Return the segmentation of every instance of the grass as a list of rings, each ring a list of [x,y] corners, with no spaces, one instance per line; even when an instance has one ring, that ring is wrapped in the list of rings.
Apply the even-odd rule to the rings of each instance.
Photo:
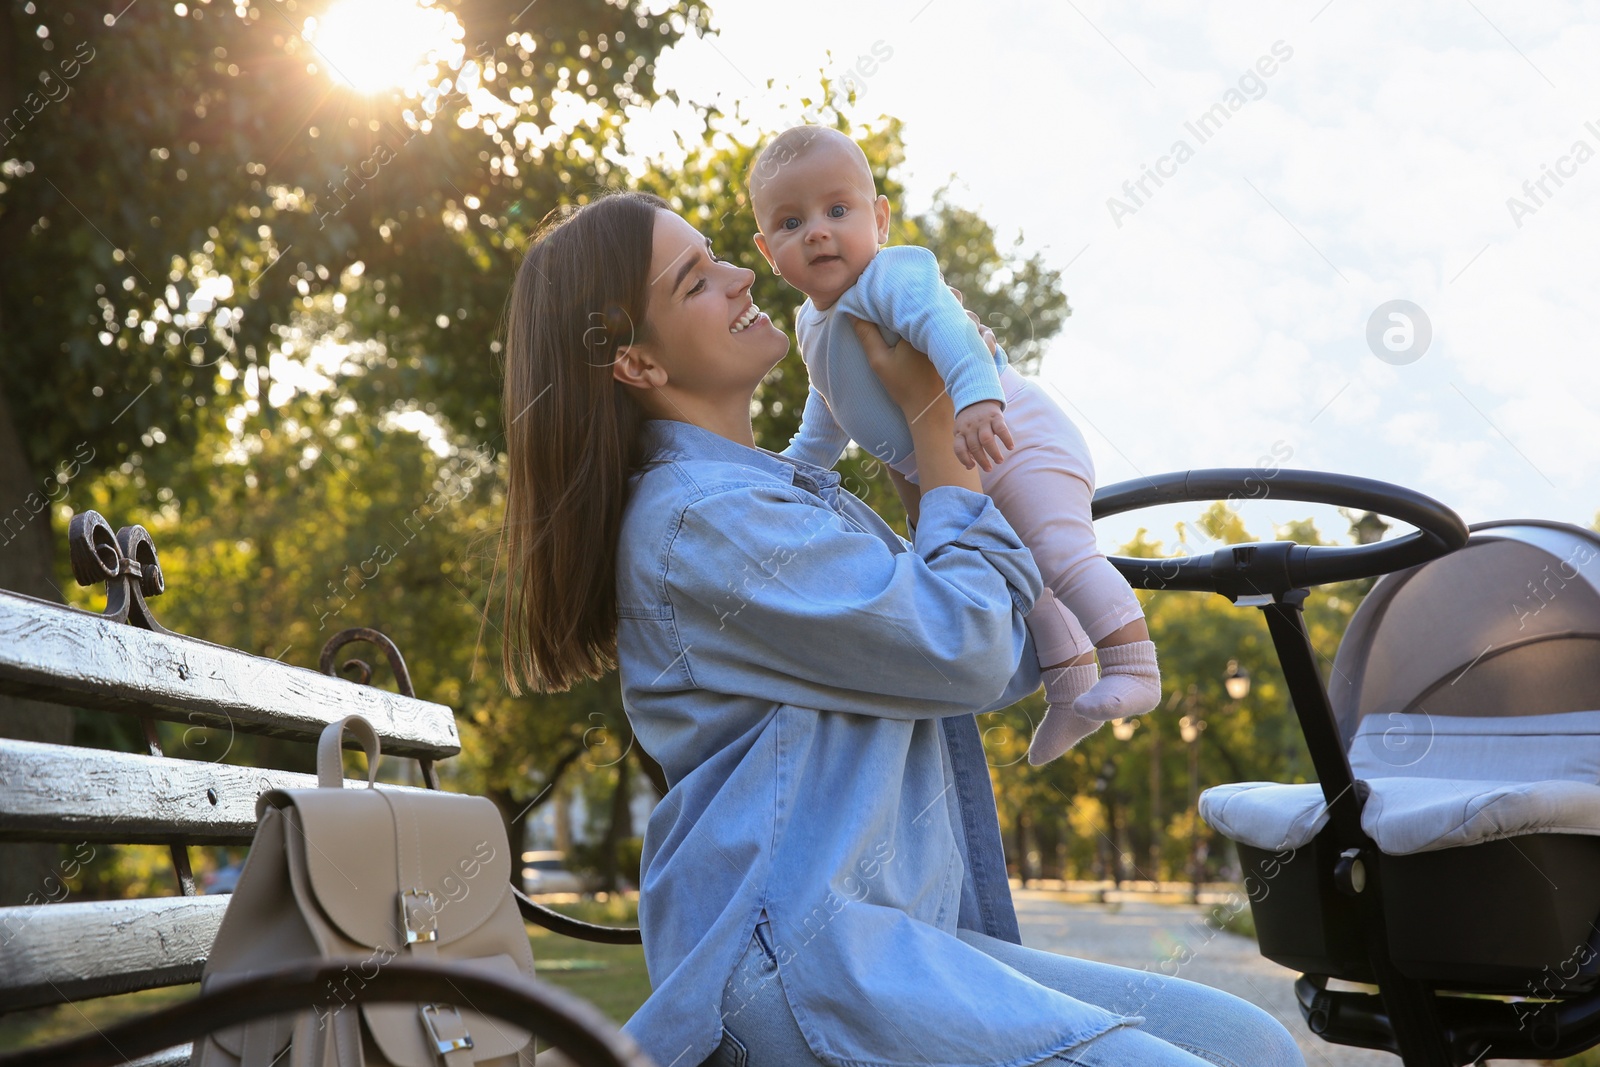
[[[642,1004],[651,992],[642,946],[597,944],[558,935],[532,925],[528,926],[538,977],[594,1004],[605,1015],[621,1026]],[[588,899],[549,906],[575,918],[608,925],[637,925],[637,901],[631,897],[614,895],[607,901]]]
[[[605,1015],[619,1025],[628,1020],[651,992],[641,946],[595,944],[555,934],[538,927],[527,925],[538,977],[594,1004]],[[198,984],[186,984],[0,1015],[0,1050],[32,1047],[104,1028],[125,1019],[149,1013],[197,995]],[[636,925],[637,916],[636,900],[614,895],[608,900],[584,899],[548,904],[555,909],[582,920],[610,925]]]
[[[104,1028],[125,1018],[148,1013],[192,997],[198,993],[198,984],[188,984],[90,1000],[52,1007],[15,1012],[0,1016],[0,1050],[32,1047]]]
[[[1221,928],[1232,933],[1255,940],[1258,938],[1251,908],[1247,905],[1236,910],[1229,909],[1227,916],[1221,923]]]

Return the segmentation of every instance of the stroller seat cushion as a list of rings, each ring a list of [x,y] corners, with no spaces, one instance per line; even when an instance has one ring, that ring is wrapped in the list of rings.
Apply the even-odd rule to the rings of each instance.
[[[1398,777],[1373,780],[1362,820],[1363,828],[1385,854],[1402,855],[1473,844],[1536,833],[1563,833],[1600,835],[1600,785],[1559,779],[1534,782],[1480,781]]]
[[[1359,788],[1364,791],[1362,827],[1385,854],[1405,855],[1535,833],[1600,834],[1600,710],[1524,716],[1449,716],[1399,712],[1363,718],[1351,744],[1349,758]],[[1320,785],[1248,782],[1207,789],[1200,797],[1200,817],[1230,839],[1267,850],[1297,849],[1312,840],[1328,820]]]
[[[1312,840],[1328,821],[1327,809],[1319,784],[1287,784],[1248,781],[1204,789],[1199,798],[1200,816],[1204,822],[1232,840],[1270,851],[1300,848]]]
[[[1515,782],[1390,777],[1363,782],[1369,794],[1362,810],[1362,828],[1385,854],[1402,855],[1468,845],[1534,833],[1570,833],[1600,836],[1600,785],[1562,780]],[[1319,784],[1239,783],[1205,790],[1200,799],[1201,818],[1230,839],[1271,851],[1304,847],[1327,823],[1327,811]]]

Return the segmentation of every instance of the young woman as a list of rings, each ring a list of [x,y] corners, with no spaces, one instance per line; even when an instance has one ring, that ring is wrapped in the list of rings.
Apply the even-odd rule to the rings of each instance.
[[[908,545],[828,471],[754,447],[750,416],[753,390],[787,351],[788,340],[749,299],[752,272],[717,259],[707,239],[655,197],[616,193],[569,213],[540,233],[519,269],[509,307],[504,398],[508,446],[506,658],[508,684],[554,690],[618,666],[625,707],[639,743],[663,766],[670,787],[645,829],[639,913],[653,994],[624,1028],[661,1066],[1012,1067],[1048,1062],[1099,1065],[1304,1065],[1287,1030],[1248,1002],[1190,982],[1022,948],[1010,898],[992,793],[974,714],[1014,702],[1040,685],[1025,618],[1043,587],[1030,555],[952,450],[953,412],[931,363],[905,346],[890,353],[869,327],[860,334],[887,389],[906,413],[923,463],[914,544]]]

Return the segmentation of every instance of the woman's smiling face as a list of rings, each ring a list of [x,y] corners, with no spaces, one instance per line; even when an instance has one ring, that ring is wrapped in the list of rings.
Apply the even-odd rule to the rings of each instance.
[[[636,342],[665,373],[664,381],[653,383],[668,392],[712,402],[748,399],[764,376],[788,352],[789,340],[750,299],[749,292],[755,277],[754,272],[715,257],[708,239],[681,217],[668,211],[657,211],[654,229],[644,341]]]

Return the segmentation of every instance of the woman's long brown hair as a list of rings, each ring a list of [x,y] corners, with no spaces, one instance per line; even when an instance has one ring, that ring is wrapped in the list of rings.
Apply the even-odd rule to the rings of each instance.
[[[612,193],[576,209],[554,212],[546,218],[517,272],[508,307],[503,402],[509,469],[503,539],[507,572],[502,652],[505,679],[512,693],[521,694],[523,682],[539,691],[558,691],[606,672],[616,664],[616,551],[629,474],[637,464],[642,410],[611,373],[618,348],[643,339],[656,211],[670,209],[661,198],[641,193]]]

